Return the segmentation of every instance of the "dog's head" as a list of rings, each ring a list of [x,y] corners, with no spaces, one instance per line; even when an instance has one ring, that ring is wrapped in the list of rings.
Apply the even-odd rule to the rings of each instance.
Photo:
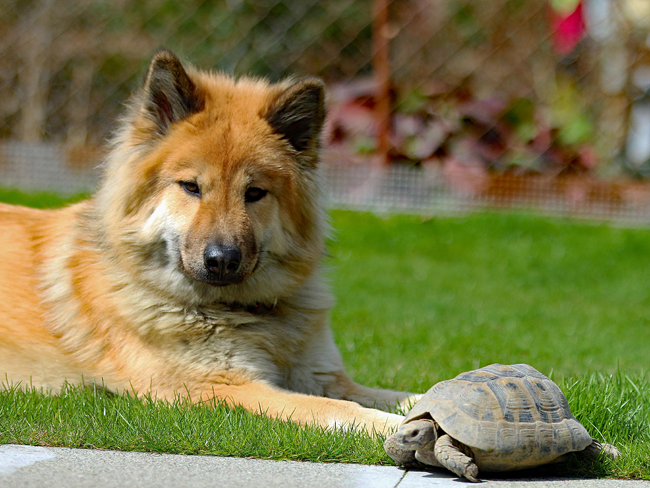
[[[240,300],[242,294],[268,300],[305,280],[317,265],[322,252],[324,220],[318,196],[317,167],[320,134],[325,115],[323,83],[314,77],[274,84],[247,78],[236,80],[231,77],[188,69],[169,51],[159,51],[152,61],[143,87],[114,141],[97,207],[104,214],[105,234],[115,252],[127,255],[131,269],[157,273],[161,284],[168,276],[168,288],[179,284],[225,299]]]

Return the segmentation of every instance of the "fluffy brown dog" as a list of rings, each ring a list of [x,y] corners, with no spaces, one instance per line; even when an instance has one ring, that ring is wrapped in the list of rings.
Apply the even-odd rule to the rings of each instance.
[[[403,417],[376,409],[407,402],[410,394],[364,387],[347,378],[326,318],[332,301],[319,273],[327,225],[319,194],[318,160],[320,133],[324,118],[324,89],[321,80],[309,78],[272,84],[260,80],[240,79],[185,68],[171,52],[161,51],[153,57],[142,91],[134,99],[112,145],[100,190],[92,199],[63,209],[47,211],[0,205],[0,372],[11,383],[33,384],[55,390],[65,382],[102,383],[112,390],[132,389],[166,398],[188,394],[195,401],[215,398],[304,424],[315,423],[328,427],[355,424],[381,433],[396,426]]]

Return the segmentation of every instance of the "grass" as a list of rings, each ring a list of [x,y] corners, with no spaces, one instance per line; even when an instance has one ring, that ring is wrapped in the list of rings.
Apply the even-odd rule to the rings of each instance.
[[[650,354],[650,288],[647,277],[650,266],[650,230],[628,229],[526,215],[476,214],[469,217],[424,219],[412,216],[383,217],[335,210],[332,221],[337,234],[330,244],[329,273],[338,302],[332,314],[332,327],[351,377],[370,386],[423,391],[438,381],[493,362],[527,362],[556,380],[568,396],[573,412],[595,438],[615,443],[624,456],[616,462],[593,462],[574,457],[570,463],[554,468],[559,475],[650,479],[650,381],[647,358]],[[111,395],[89,388],[66,388],[61,396],[51,397],[32,390],[0,392],[0,442],[161,452],[247,456],[275,459],[391,464],[378,441],[358,432],[326,432],[317,428],[307,429],[216,405],[194,406],[180,400],[170,403]],[[61,201],[13,195],[19,202],[39,206],[58,205]]]
[[[240,408],[232,409],[217,403],[198,406],[182,399],[172,402],[135,398],[131,395],[113,395],[104,393],[101,388],[65,387],[59,396],[45,395],[35,389],[25,391],[16,389],[0,394],[0,444],[9,443],[84,448],[94,448],[184,454],[197,454],[333,462],[383,463],[385,455],[377,448],[377,441],[360,433],[333,434],[318,428],[303,429],[295,425],[249,414]]]
[[[546,374],[553,372],[562,377],[595,372],[611,375],[619,370],[635,375],[646,372],[650,350],[650,287],[647,279],[650,268],[650,230],[630,229],[543,218],[527,215],[479,214],[463,218],[423,219],[411,216],[378,217],[350,212],[335,212],[333,222],[338,237],[330,244],[332,270],[331,274],[338,301],[331,319],[346,363],[361,381],[391,388],[425,389],[432,383],[463,371],[493,363],[528,362]]]
[[[87,197],[87,194],[80,194],[64,197],[52,192],[33,192],[29,193],[23,192],[17,189],[4,188],[0,188],[0,202],[8,203],[12,204],[29,206],[37,208],[54,208],[79,201]]]

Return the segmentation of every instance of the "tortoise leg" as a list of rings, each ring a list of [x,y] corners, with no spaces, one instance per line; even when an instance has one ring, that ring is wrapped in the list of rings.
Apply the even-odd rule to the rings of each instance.
[[[478,468],[472,457],[468,456],[469,450],[461,443],[446,434],[438,438],[433,451],[434,456],[441,465],[459,476],[464,477],[473,482],[479,482],[478,475]]]
[[[424,465],[440,468],[447,468],[439,463],[433,451],[431,450],[419,450],[415,452],[415,459],[421,463],[426,464]]]
[[[599,442],[594,439],[590,445],[585,448],[582,452],[587,456],[596,458],[602,455],[610,458],[611,459],[616,459],[621,456],[620,452],[617,448],[610,444],[604,443]]]

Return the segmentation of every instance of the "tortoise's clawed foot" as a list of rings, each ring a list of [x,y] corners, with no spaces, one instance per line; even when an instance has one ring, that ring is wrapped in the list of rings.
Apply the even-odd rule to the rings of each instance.
[[[621,455],[620,451],[614,446],[610,444],[606,443],[601,443],[595,440],[593,440],[591,444],[584,449],[583,453],[591,457],[605,456],[613,460],[618,459]]]
[[[460,477],[464,477],[470,481],[475,482],[479,482],[478,475],[478,468],[473,459],[464,452],[465,448],[462,444],[447,435],[443,435],[438,440],[434,448],[434,453],[435,457],[439,463]]]
[[[465,464],[460,464],[456,470],[449,468],[454,472],[460,476],[463,477],[472,482],[482,482],[478,477],[478,467],[472,462]]]
[[[474,462],[468,457],[463,455],[465,459],[460,460],[456,459],[458,453],[454,453],[449,456],[445,456],[444,463],[439,462],[433,451],[420,450],[415,452],[415,459],[421,463],[429,466],[445,468],[453,472],[460,477],[464,477],[473,482],[481,482],[478,478],[478,468]]]
[[[602,444],[602,448],[601,452],[605,455],[609,457],[614,460],[622,456],[619,450],[614,446],[610,444],[604,443],[606,444]]]

